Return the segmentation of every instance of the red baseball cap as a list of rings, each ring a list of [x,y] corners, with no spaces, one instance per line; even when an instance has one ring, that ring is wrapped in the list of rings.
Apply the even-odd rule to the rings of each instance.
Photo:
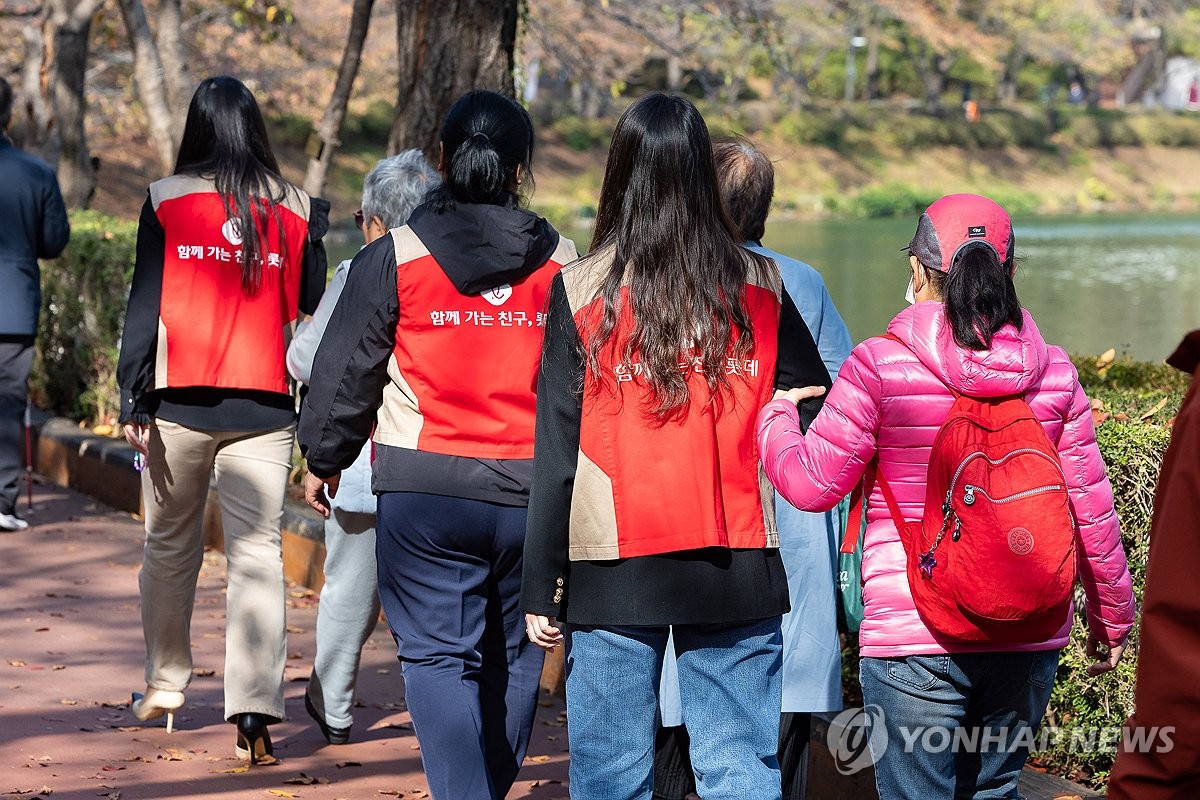
[[[913,238],[905,248],[926,266],[947,273],[959,254],[970,246],[986,246],[994,251],[1002,264],[1011,267],[1014,250],[1014,237],[1010,217],[1000,205],[985,197],[973,194],[956,194],[945,196],[930,205],[922,215]]]

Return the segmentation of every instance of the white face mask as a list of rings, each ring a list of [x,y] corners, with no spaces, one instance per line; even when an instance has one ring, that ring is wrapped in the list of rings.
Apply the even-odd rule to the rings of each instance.
[[[910,278],[905,295],[906,301],[911,305],[916,303],[916,301],[912,276],[910,274]]]

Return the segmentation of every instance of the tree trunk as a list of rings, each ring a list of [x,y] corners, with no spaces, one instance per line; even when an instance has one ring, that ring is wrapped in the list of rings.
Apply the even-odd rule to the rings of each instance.
[[[192,91],[192,81],[188,67],[187,55],[182,36],[182,17],[181,0],[160,0],[157,27],[157,46],[162,66],[168,104],[170,108],[177,137],[181,137],[186,119],[186,113]]]
[[[50,152],[51,129],[53,121],[53,111],[50,101],[48,82],[44,67],[49,63],[46,58],[45,50],[48,43],[39,27],[29,24],[23,30],[26,46],[26,58],[22,73],[22,82],[25,113],[19,144],[27,151],[38,153],[52,166],[57,164],[57,146]]]
[[[84,88],[89,49],[88,38],[92,19],[103,0],[51,0],[47,8],[47,16],[43,34],[47,41],[46,54],[52,59],[42,64],[47,75],[56,132],[60,147],[57,173],[64,199],[69,207],[86,208],[96,188],[96,170],[86,143],[85,120],[87,106]]]
[[[127,31],[134,60],[134,75],[139,98],[146,112],[162,172],[166,175],[172,171],[182,129],[176,130],[167,94],[159,52],[147,20],[145,9],[141,0],[119,0],[120,9]]]
[[[442,120],[452,104],[464,93],[473,89],[489,89],[514,97],[514,46],[520,0],[396,0],[399,65],[396,116],[388,139],[388,152],[394,154],[408,148],[422,148],[431,159],[436,160]]]
[[[339,68],[332,96],[316,133],[319,141],[319,152],[310,155],[303,187],[310,196],[318,196],[323,193],[329,166],[340,142],[338,138],[346,113],[355,78],[359,69],[363,47],[368,31],[374,0],[354,0],[349,32]]]

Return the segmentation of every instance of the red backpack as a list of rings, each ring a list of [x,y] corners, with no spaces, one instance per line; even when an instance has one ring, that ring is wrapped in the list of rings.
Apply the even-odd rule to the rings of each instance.
[[[1053,637],[1067,619],[1076,575],[1076,529],[1068,501],[1066,482],[1055,448],[1022,396],[976,399],[955,393],[955,402],[935,438],[930,455],[923,518],[918,522],[906,521],[884,476],[869,466],[864,482],[869,497],[870,481],[875,474],[906,553],[908,580],[918,614],[933,633],[952,639],[971,642],[1036,643]],[[861,502],[851,513],[851,526],[861,513]]]

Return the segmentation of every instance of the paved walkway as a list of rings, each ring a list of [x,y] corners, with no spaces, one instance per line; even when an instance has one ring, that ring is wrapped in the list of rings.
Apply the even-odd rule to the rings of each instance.
[[[317,597],[300,587],[288,587],[289,656],[285,688],[289,719],[271,729],[279,764],[245,770],[233,754],[234,730],[221,719],[224,605],[224,557],[206,553],[192,625],[195,675],[173,734],[167,735],[163,719],[143,726],[128,711],[130,692],[144,688],[137,582],[143,536],[140,523],[67,490],[38,485],[30,531],[0,535],[0,731],[0,798],[147,800],[159,798],[353,800],[428,797],[418,749],[403,702],[402,686],[390,634],[378,629],[364,651],[353,743],[339,747],[328,747],[304,711],[302,697],[313,654]],[[543,697],[530,754],[510,798],[566,798],[567,754],[564,706],[559,698]]]

